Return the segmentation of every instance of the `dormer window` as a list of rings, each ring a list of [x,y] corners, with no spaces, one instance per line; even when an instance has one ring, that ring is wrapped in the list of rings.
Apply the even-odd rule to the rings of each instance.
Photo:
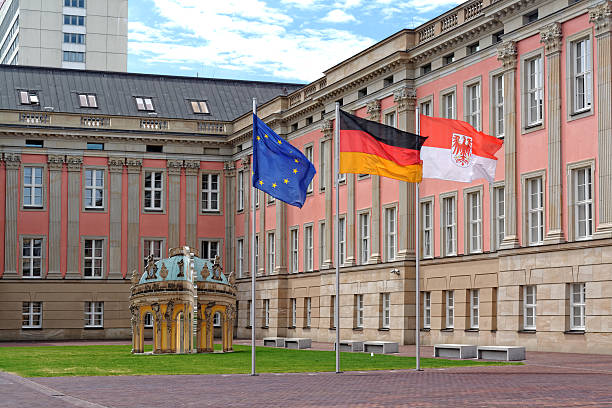
[[[21,104],[26,105],[39,105],[39,98],[37,92],[33,91],[21,91],[19,92],[20,96],[20,100]]]
[[[79,99],[80,107],[85,108],[98,108],[96,95],[92,94],[80,94],[78,95]]]
[[[143,111],[147,111],[154,112],[155,110],[154,106],[153,105],[152,99],[147,97],[135,97],[135,99],[137,106],[138,110]]]
[[[191,106],[194,114],[210,114],[209,109],[206,101],[191,101]]]

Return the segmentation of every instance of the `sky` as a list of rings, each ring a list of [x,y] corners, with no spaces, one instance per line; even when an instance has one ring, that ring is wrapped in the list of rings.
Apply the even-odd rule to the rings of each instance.
[[[322,77],[324,71],[381,40],[405,28],[414,28],[459,4],[457,0],[130,0],[128,30],[128,71],[133,72],[234,79],[307,83]]]

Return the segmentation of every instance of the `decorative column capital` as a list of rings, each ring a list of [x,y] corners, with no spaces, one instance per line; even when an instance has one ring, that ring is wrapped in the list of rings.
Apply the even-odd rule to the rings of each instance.
[[[83,161],[83,158],[79,156],[67,156],[66,159],[67,167],[69,172],[80,172],[81,170],[82,165]]]
[[[48,155],[48,166],[49,170],[56,171],[61,171],[63,167],[63,165],[65,161],[65,156],[61,155]]]
[[[247,156],[243,158],[241,162],[241,169],[245,171],[247,171],[250,169],[251,161],[251,156]]]
[[[609,33],[612,29],[612,2],[606,1],[589,9],[589,22],[593,23],[595,27],[595,34],[598,35]]]
[[[185,171],[186,175],[191,176],[197,176],[199,172],[200,168],[200,161],[196,160],[185,160],[184,163]]]
[[[380,119],[381,108],[381,104],[379,100],[373,100],[367,104],[367,113],[369,117],[370,120],[378,122]]]
[[[233,161],[225,161],[223,167],[225,176],[230,177],[234,176],[235,174],[235,165]]]
[[[398,111],[400,112],[408,110],[414,110],[416,103],[417,96],[416,92],[416,88],[407,86],[401,88],[394,92],[394,101],[398,107]]]
[[[183,160],[167,160],[167,164],[168,174],[171,175],[176,175],[180,176],[181,172],[181,168],[183,167]]]
[[[546,55],[549,55],[555,53],[559,53],[561,50],[562,37],[562,33],[561,24],[556,22],[550,24],[543,27],[540,32],[540,42],[545,44]]]
[[[5,153],[3,158],[7,170],[18,170],[20,166],[21,160],[20,154],[12,153]]]
[[[123,158],[122,158],[113,157],[109,158],[107,163],[109,170],[109,172],[114,173],[121,173],[123,172],[123,168],[125,164],[125,159]]]
[[[142,164],[142,159],[132,158],[127,158],[125,162],[125,163],[127,167],[128,173],[139,173],[141,172]]]
[[[333,120],[329,119],[326,119],[321,126],[321,130],[324,136],[324,140],[327,140],[332,138],[334,130],[334,124]]]
[[[501,44],[497,49],[497,60],[502,62],[502,67],[506,70],[512,70],[516,69],[517,65],[517,59],[518,53],[515,41],[506,41]]]

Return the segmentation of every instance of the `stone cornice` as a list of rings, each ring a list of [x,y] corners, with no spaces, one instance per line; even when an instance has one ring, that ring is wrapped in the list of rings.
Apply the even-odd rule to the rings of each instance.
[[[515,41],[504,41],[497,49],[497,60],[502,61],[502,67],[506,70],[516,69],[517,65],[517,59],[518,53]]]
[[[557,53],[561,52],[562,37],[562,33],[561,24],[557,22],[554,22],[543,27],[540,31],[540,42],[545,44],[546,55],[550,54]]]
[[[612,1],[606,1],[589,9],[589,22],[593,23],[595,27],[595,34],[600,35],[608,33],[612,30]]]
[[[63,155],[53,155],[49,154],[47,158],[48,166],[49,170],[54,171],[61,171],[65,162],[65,156]]]
[[[381,108],[381,104],[380,100],[373,100],[366,105],[366,110],[368,117],[369,115],[369,120],[378,122],[380,120]]]
[[[117,157],[110,157],[108,160],[107,164],[109,169],[109,172],[114,173],[121,173],[123,172],[123,168],[125,164],[125,158]]]
[[[15,170],[19,169],[21,162],[21,158],[20,154],[12,153],[4,153],[3,160],[5,164],[7,170]]]

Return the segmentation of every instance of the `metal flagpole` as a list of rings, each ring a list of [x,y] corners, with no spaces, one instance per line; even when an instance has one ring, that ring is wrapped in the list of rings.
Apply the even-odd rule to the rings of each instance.
[[[420,212],[419,191],[420,183],[416,183],[416,212],[415,229],[416,233],[415,242],[415,258],[416,262],[415,273],[415,293],[416,291],[415,300],[416,326],[415,334],[416,356],[416,371],[422,371],[420,364],[420,292],[419,288],[420,278],[420,256],[421,252],[420,247]],[[416,113],[416,134],[420,136],[420,124],[419,107],[417,106],[415,111]]]
[[[256,306],[255,308],[256,294],[256,282],[255,257],[256,245],[255,240],[256,232],[256,215],[255,196],[257,193],[251,182],[251,206],[252,224],[251,247],[251,302],[250,311],[251,337],[252,365],[251,376],[256,376],[256,348],[255,343],[256,339],[255,330],[255,314]],[[257,99],[253,97],[253,114],[257,115]],[[254,154],[251,161],[253,167],[255,158]],[[254,153],[254,146],[253,144],[252,151]],[[253,125],[253,132],[254,130],[254,123]]]
[[[340,104],[336,101],[335,108],[335,123],[334,146],[335,176],[335,185],[336,189],[335,194],[336,203],[335,208],[335,242],[336,252],[335,256],[336,276],[336,292],[334,308],[334,320],[336,331],[336,342],[335,346],[336,352],[336,373],[341,373],[340,368],[340,344],[339,307],[340,285],[340,261],[339,238],[339,153],[339,145],[340,125],[339,120]]]

